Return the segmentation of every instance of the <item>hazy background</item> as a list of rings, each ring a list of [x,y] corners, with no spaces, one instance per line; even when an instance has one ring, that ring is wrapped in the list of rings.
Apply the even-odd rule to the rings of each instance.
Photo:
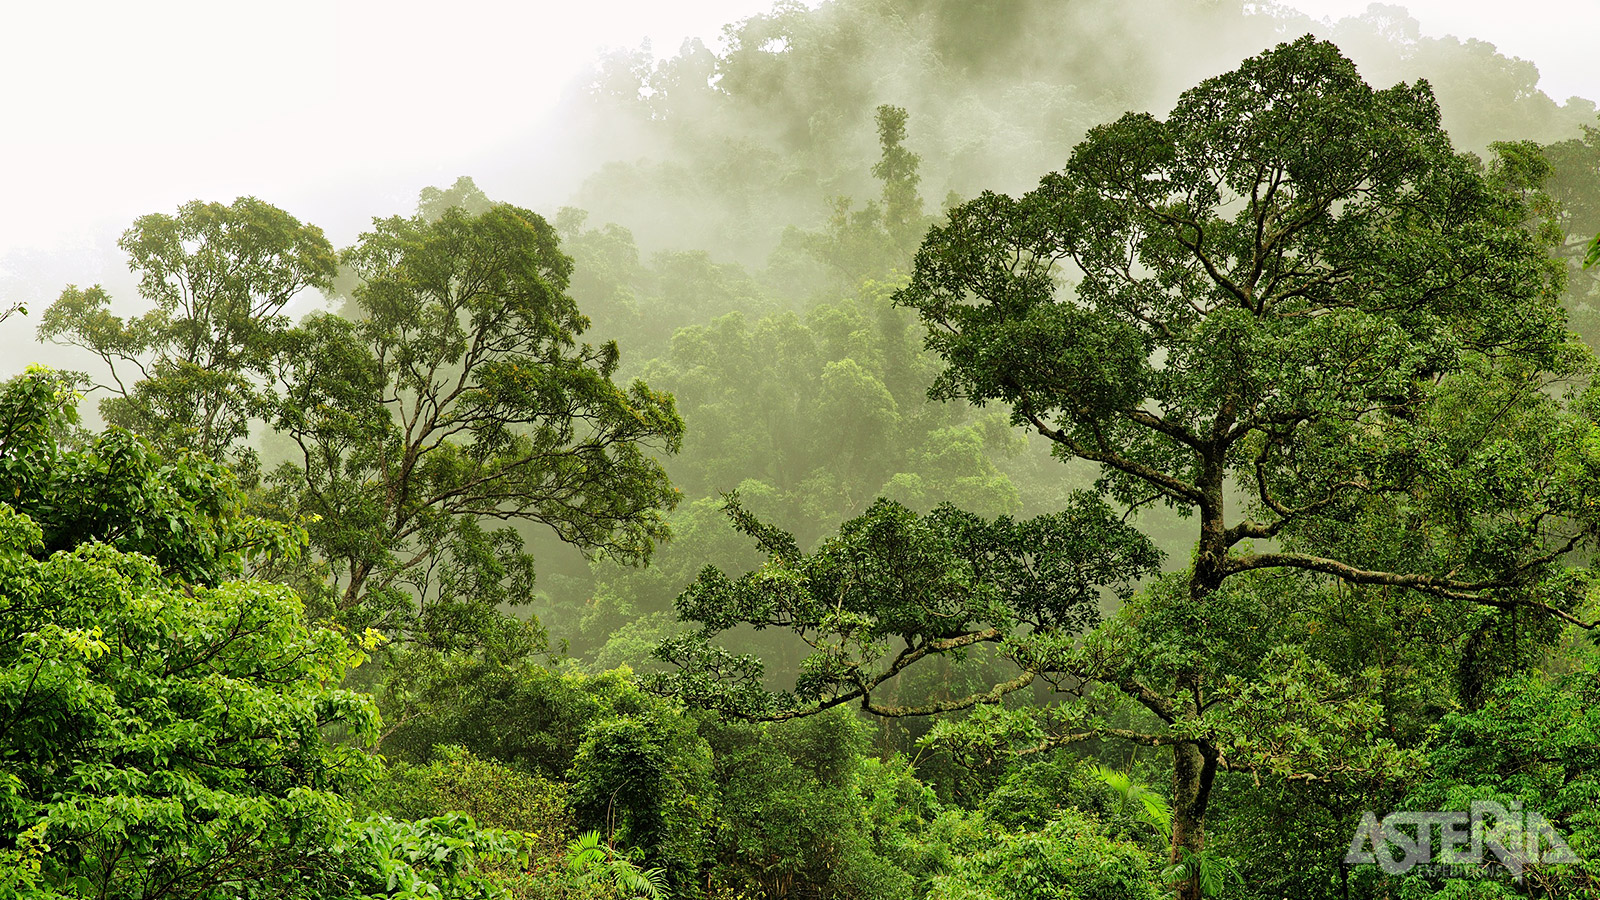
[[[0,18],[0,299],[43,307],[65,284],[105,282],[122,299],[131,293],[114,239],[140,213],[171,212],[184,201],[256,195],[324,228],[337,247],[350,244],[370,217],[411,211],[419,188],[470,173],[489,195],[547,212],[573,200],[634,228],[644,246],[673,232],[672,222],[629,222],[627,205],[608,205],[606,196],[579,196],[584,178],[610,159],[634,162],[672,152],[666,141],[623,128],[595,129],[588,89],[601,54],[647,46],[653,57],[670,57],[695,37],[716,52],[726,47],[725,25],[775,9],[767,0],[601,0],[582,4],[465,2],[450,5],[369,0],[285,0],[270,5],[196,2],[6,4]],[[1539,87],[1554,99],[1600,95],[1591,43],[1600,30],[1600,5],[1588,0],[1531,0],[1517,4],[1420,0],[1406,5],[1425,35],[1477,38],[1539,67]],[[40,354],[31,341],[36,315],[0,324],[0,373],[10,373]],[[1170,72],[1170,95],[1200,76],[1230,69],[1246,52],[1218,44],[1214,59],[1191,58]],[[938,141],[923,141],[931,197],[983,180],[941,173]],[[1364,2],[1302,0],[1290,5],[1318,18],[1359,14]],[[929,116],[891,83],[880,100],[912,107],[914,141]],[[856,151],[871,152],[871,125],[860,122]],[[1018,183],[1028,185],[1039,174],[1013,165]],[[1133,23],[1158,32],[1162,22]]]

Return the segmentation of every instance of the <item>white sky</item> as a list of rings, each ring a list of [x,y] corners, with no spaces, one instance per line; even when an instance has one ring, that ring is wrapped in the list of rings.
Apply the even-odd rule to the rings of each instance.
[[[501,147],[559,147],[561,134],[539,134],[567,81],[604,47],[633,47],[648,36],[658,56],[673,53],[686,36],[699,36],[715,47],[722,24],[771,8],[771,0],[453,0],[279,0],[246,4],[228,0],[0,0],[0,260],[17,251],[55,252],[96,235],[117,234],[141,213],[172,210],[187,200],[257,195],[327,229],[335,244],[348,244],[368,216],[410,211],[419,187],[481,172]],[[1548,94],[1600,98],[1600,0],[1413,0],[1405,4],[1427,33],[1479,37],[1539,65]],[[1365,0],[1290,0],[1315,16],[1358,14]]]
[[[1494,44],[1502,54],[1535,62],[1541,74],[1540,88],[1560,103],[1575,95],[1600,102],[1600,0],[1388,0],[1389,4],[1403,7],[1419,22],[1423,35],[1436,37],[1451,34],[1463,39],[1476,38]],[[1282,0],[1287,5],[1321,19],[1361,15],[1371,0]]]
[[[768,8],[762,0],[602,0],[507,2],[488,0],[278,0],[245,4],[231,0],[5,0],[0,8],[0,254],[14,248],[48,246],[107,222],[123,227],[144,212],[171,211],[190,198],[229,200],[252,193],[315,222],[298,202],[319,193],[363,194],[360,184],[407,182],[393,209],[363,209],[361,217],[409,210],[419,187],[472,172],[460,167],[527,131],[555,105],[566,83],[604,48],[632,48],[648,37],[658,55],[670,54],[690,34],[714,43],[723,24]]]

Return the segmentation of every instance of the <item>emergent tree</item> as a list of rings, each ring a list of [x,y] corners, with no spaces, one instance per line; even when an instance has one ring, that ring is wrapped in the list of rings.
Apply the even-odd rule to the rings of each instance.
[[[1556,399],[1590,364],[1557,303],[1562,278],[1521,197],[1473,156],[1453,152],[1426,83],[1372,90],[1335,46],[1307,37],[1264,53],[1184,93],[1167,120],[1136,113],[1092,130],[1065,166],[1020,199],[988,193],[956,209],[926,237],[900,302],[918,310],[946,367],[931,396],[1010,406],[1013,422],[1052,441],[1059,455],[1099,465],[1098,491],[1127,510],[1162,502],[1194,521],[1193,562],[1085,640],[1072,639],[1073,618],[1003,638],[1023,673],[1062,673],[1064,689],[1091,698],[1096,685],[1145,711],[1148,727],[1117,727],[1093,712],[1065,717],[1046,746],[1101,735],[1169,749],[1173,758],[1171,857],[1182,897],[1198,897],[1205,814],[1219,770],[1301,780],[1398,765],[1382,741],[1348,741],[1380,719],[1368,697],[1312,657],[1270,616],[1331,584],[1382,591],[1385,601],[1463,617],[1502,612],[1540,623],[1592,627],[1582,573],[1562,565],[1568,554],[1592,543],[1597,431],[1592,418]],[[843,642],[914,604],[923,618],[953,608],[951,635],[910,635],[889,669],[986,639],[974,610],[1026,590],[1013,582],[1072,545],[1054,539],[997,553],[963,537],[967,562],[918,561],[919,545],[846,557],[888,572],[913,564],[923,575],[886,580],[873,606],[852,610],[855,580],[839,590],[839,563],[796,574],[797,551],[769,542],[775,562],[735,583],[708,571],[679,604],[712,633],[738,621],[792,625],[817,646],[797,712],[852,695],[877,713],[899,713],[871,700],[878,676],[861,681],[860,656],[840,656]],[[684,667],[673,686],[773,712],[749,665],[699,646],[677,645],[666,652]],[[946,701],[912,711],[937,712],[967,703]],[[969,699],[992,699],[1010,686],[1002,683]]]
[[[1426,83],[1374,91],[1334,46],[1307,38],[1274,49],[1185,93],[1166,122],[1138,113],[1092,131],[1062,171],[1019,200],[988,194],[962,207],[926,239],[903,302],[918,309],[930,330],[929,344],[949,362],[935,395],[1009,404],[1015,422],[1051,439],[1063,455],[1100,464],[1102,490],[1127,506],[1163,501],[1196,519],[1196,544],[1184,603],[1201,613],[1230,578],[1262,570],[1290,570],[1530,613],[1593,627],[1574,607],[1582,598],[1560,561],[1594,534],[1583,504],[1591,423],[1561,420],[1545,390],[1588,365],[1557,303],[1561,278],[1516,195],[1493,184],[1475,158],[1453,152]],[[1174,751],[1173,858],[1202,847],[1202,822],[1222,751],[1201,721],[1218,685],[1201,683],[1198,666],[1178,666],[1169,685],[1120,684],[1168,727],[1156,737]],[[1108,659],[1101,677],[1121,683],[1126,660]]]

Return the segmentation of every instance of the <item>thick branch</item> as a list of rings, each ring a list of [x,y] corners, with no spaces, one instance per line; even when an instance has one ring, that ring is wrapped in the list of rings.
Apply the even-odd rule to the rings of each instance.
[[[1228,561],[1226,573],[1230,575],[1245,571],[1269,568],[1289,568],[1329,574],[1349,583],[1378,585],[1407,588],[1438,596],[1502,609],[1523,608],[1538,609],[1573,625],[1589,630],[1600,627],[1600,620],[1588,621],[1539,601],[1529,599],[1505,600],[1492,598],[1484,592],[1520,586],[1516,580],[1502,580],[1471,582],[1420,574],[1365,570],[1335,560],[1296,553],[1264,553],[1234,558]]]
[[[1053,736],[1037,745],[1016,751],[1015,755],[1019,757],[1029,756],[1051,751],[1062,746],[1094,739],[1113,737],[1146,746],[1158,747],[1190,742],[1190,739],[1169,735],[1158,735],[1132,731],[1125,729],[1108,727],[1104,728]]]
[[[1041,435],[1064,446],[1079,458],[1100,463],[1145,481],[1170,496],[1197,505],[1203,501],[1203,495],[1197,488],[1170,475],[1128,459],[1119,454],[1088,448],[1073,439],[1062,430],[1051,426],[1032,410],[1031,405],[1021,405],[1017,408]]]
[[[869,694],[862,697],[862,709],[879,716],[896,717],[925,716],[966,709],[980,704],[997,702],[1006,695],[1026,687],[1033,683],[1038,675],[1032,671],[1025,671],[1014,679],[995,685],[991,690],[954,700],[938,701],[918,706],[881,706],[872,702]]]

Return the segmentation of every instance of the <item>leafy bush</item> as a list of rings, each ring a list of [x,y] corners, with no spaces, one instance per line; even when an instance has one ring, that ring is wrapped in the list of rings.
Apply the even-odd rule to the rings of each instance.
[[[1165,895],[1157,861],[1150,853],[1129,842],[1106,837],[1097,821],[1071,809],[1038,831],[1007,832],[975,822],[984,835],[966,853],[951,860],[948,872],[934,877],[929,900],[1152,900]]]
[[[10,489],[0,511],[0,849],[0,895],[232,898],[247,884],[252,891],[282,898],[487,897],[496,890],[479,872],[480,862],[516,858],[523,844],[515,835],[482,831],[466,816],[444,816],[411,823],[357,818],[342,792],[380,777],[378,759],[362,751],[375,740],[380,719],[369,698],[338,687],[374,642],[306,624],[299,597],[289,587],[233,579],[246,548],[292,544],[285,530],[239,517],[239,496],[228,473],[191,456],[164,461],[139,439],[115,430],[76,450],[63,443],[74,397],[68,381],[40,370],[0,387],[0,478]],[[324,734],[336,727],[351,740],[334,744]],[[129,509],[160,517],[126,519]]]

